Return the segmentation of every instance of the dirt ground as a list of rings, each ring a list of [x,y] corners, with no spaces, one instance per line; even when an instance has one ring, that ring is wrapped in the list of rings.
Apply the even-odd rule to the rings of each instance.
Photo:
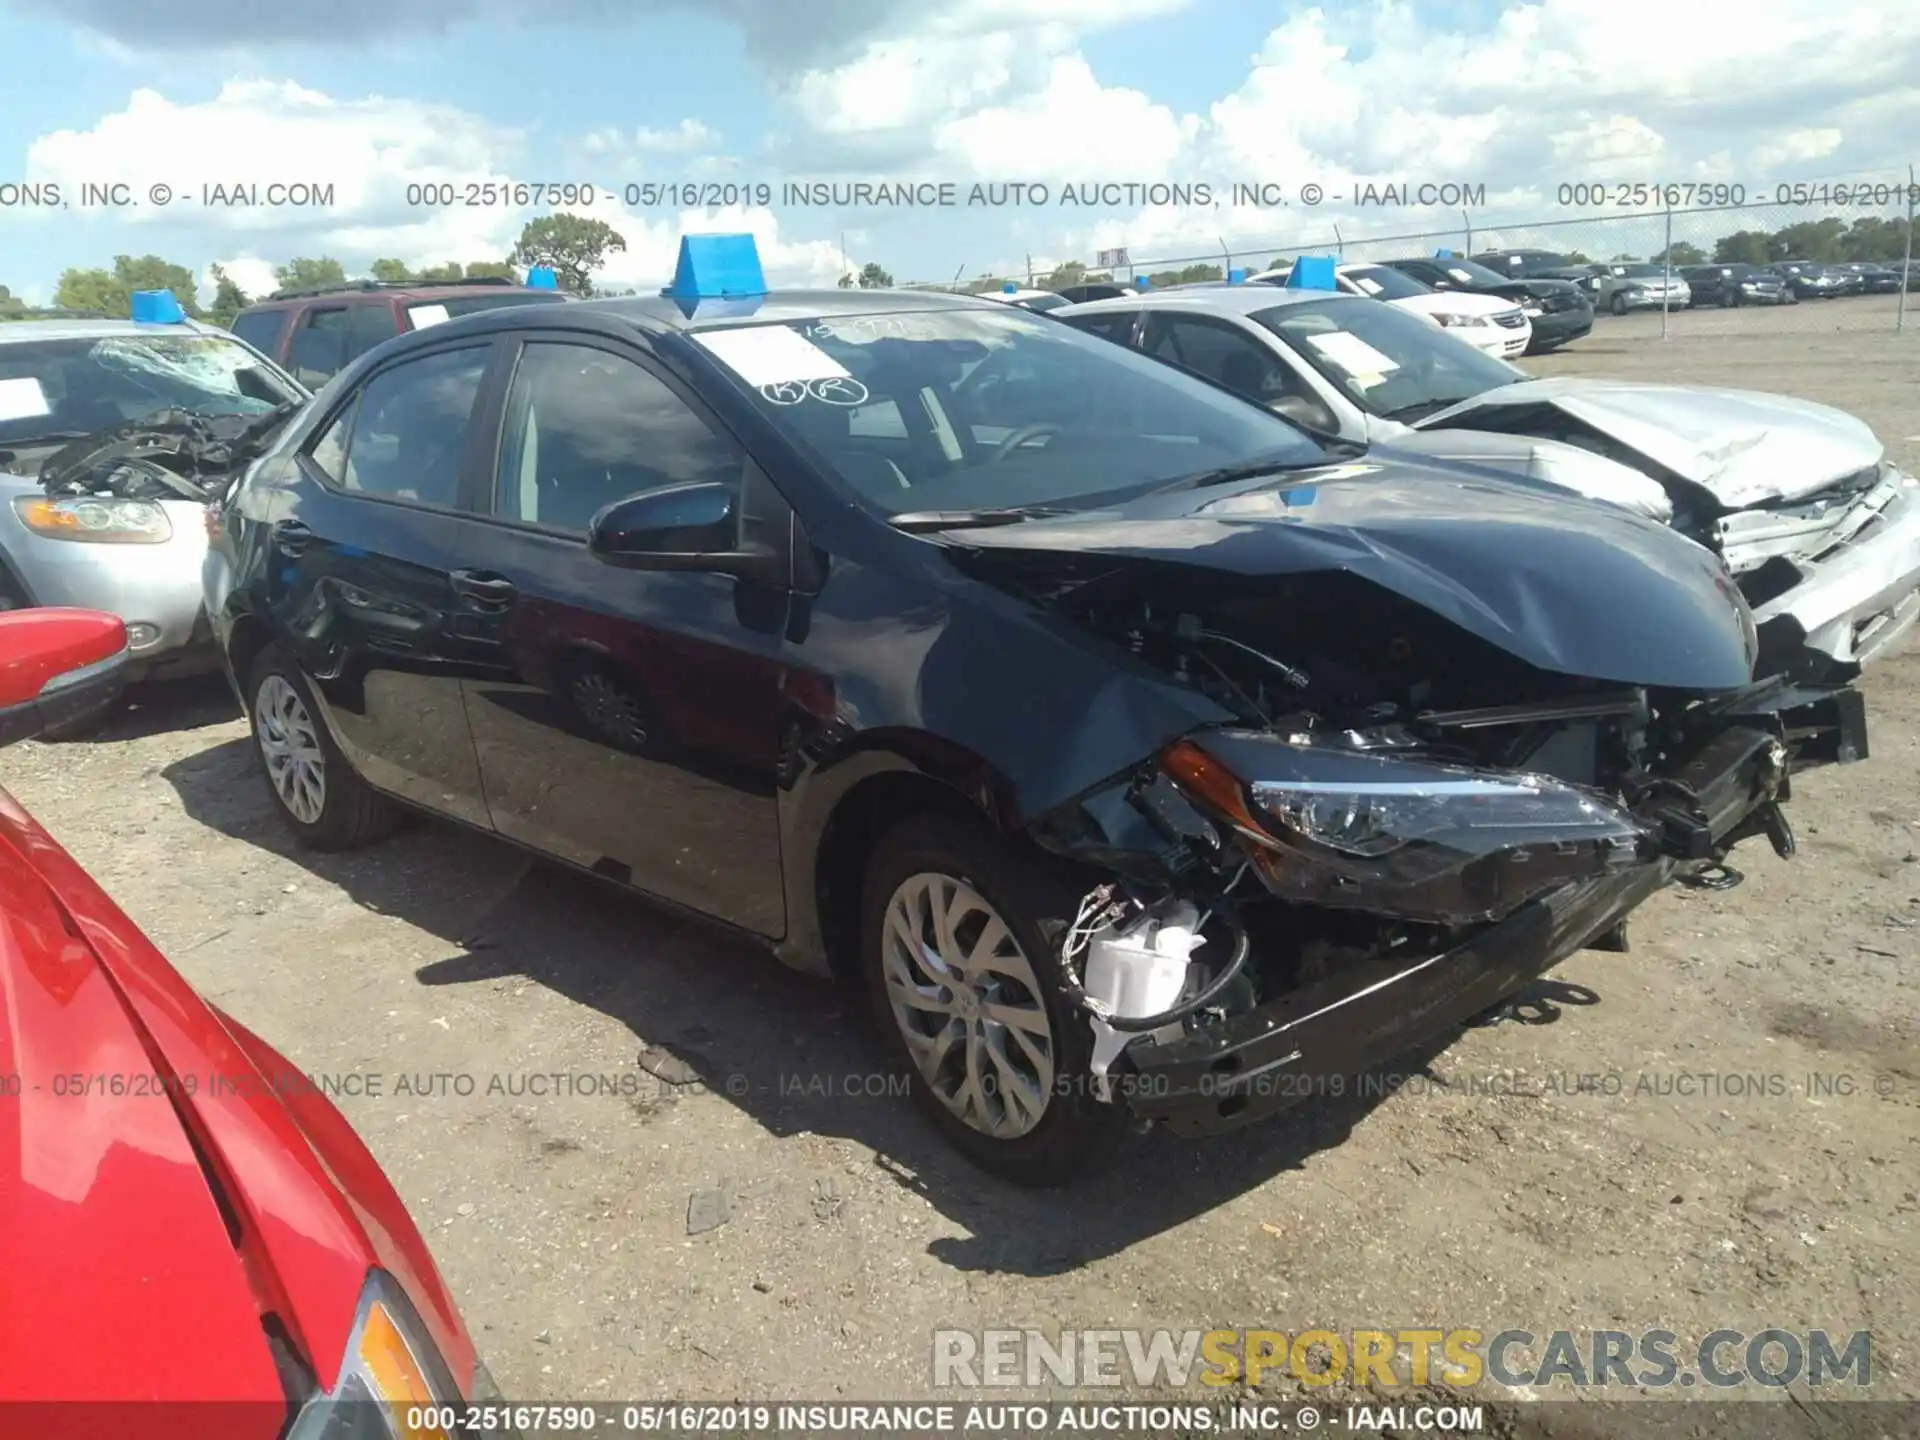
[[[96,743],[26,745],[0,755],[0,778],[98,878],[196,986],[312,1073],[364,1091],[339,1101],[413,1208],[505,1392],[529,1400],[731,1397],[852,1401],[932,1393],[931,1331],[1015,1327],[1619,1329],[1874,1332],[1873,1395],[1920,1398],[1920,648],[1909,647],[1870,676],[1872,759],[1806,777],[1793,806],[1802,852],[1792,863],[1746,846],[1741,889],[1659,895],[1633,921],[1631,954],[1581,953],[1533,990],[1519,1020],[1467,1031],[1390,1094],[1329,1104],[1204,1144],[1144,1135],[1103,1182],[1062,1194],[1012,1193],[957,1162],[882,1081],[857,1016],[834,990],[487,839],[424,822],[368,853],[335,859],[295,853],[276,821],[235,708],[215,683],[155,691]],[[1908,467],[1920,468],[1920,336],[1843,324],[1830,330],[1801,314],[1702,314],[1662,342],[1658,315],[1612,320],[1535,372],[1605,374],[1785,390],[1862,414]]]

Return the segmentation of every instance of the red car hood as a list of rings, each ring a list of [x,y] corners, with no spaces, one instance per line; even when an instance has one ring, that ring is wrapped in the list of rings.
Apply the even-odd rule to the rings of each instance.
[[[268,1333],[277,1331],[325,1390],[334,1384],[369,1268],[387,1268],[410,1293],[456,1374],[465,1377],[474,1357],[463,1328],[400,1201],[335,1109],[316,1096],[287,1099],[291,1065],[202,1001],[74,861],[4,791],[0,791],[0,1401],[196,1401],[192,1408],[143,1409],[119,1434],[272,1437],[283,1427],[287,1406]]]

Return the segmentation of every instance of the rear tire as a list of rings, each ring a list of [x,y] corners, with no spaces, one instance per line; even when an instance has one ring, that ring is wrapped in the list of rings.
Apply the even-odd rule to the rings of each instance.
[[[1044,1188],[1068,1184],[1097,1172],[1113,1159],[1132,1121],[1124,1101],[1102,1102],[1091,1092],[1089,1019],[1066,999],[1054,930],[1071,923],[1085,885],[1016,848],[981,822],[930,813],[902,823],[880,840],[869,863],[861,910],[862,970],[873,1012],[892,1056],[909,1077],[915,1101],[947,1141],[980,1168],[1025,1187]]]
[[[395,830],[403,813],[396,804],[371,788],[351,768],[322,721],[306,679],[278,647],[270,644],[254,661],[247,683],[247,709],[254,745],[277,813],[302,846],[321,851],[351,850],[372,843]]]
[[[1610,298],[1609,307],[1612,314],[1616,316],[1625,316],[1627,312],[1627,307],[1623,296],[1617,293]]]

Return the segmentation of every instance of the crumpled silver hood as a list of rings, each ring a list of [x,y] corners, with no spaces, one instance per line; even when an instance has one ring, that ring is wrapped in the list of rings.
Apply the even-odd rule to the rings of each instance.
[[[1802,499],[1881,462],[1885,447],[1864,422],[1837,409],[1781,394],[1579,377],[1561,377],[1503,386],[1419,421],[1416,430],[1455,427],[1517,407],[1548,405],[1707,491],[1730,510],[1772,501]]]

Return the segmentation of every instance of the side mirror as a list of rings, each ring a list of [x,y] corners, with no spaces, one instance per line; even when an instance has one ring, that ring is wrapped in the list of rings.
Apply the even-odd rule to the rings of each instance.
[[[588,530],[588,551],[604,563],[638,570],[722,573],[772,583],[787,584],[786,554],[765,542],[743,543],[740,498],[736,486],[715,482],[689,482],[645,491],[607,505],[593,517]]]
[[[1275,413],[1312,435],[1328,438],[1340,438],[1336,419],[1321,403],[1311,397],[1296,395],[1286,395],[1271,402],[1270,407]]]
[[[0,614],[0,746],[31,738],[51,728],[83,720],[117,702],[125,688],[129,653],[126,626],[120,617],[105,612],[59,607],[18,610]]]

